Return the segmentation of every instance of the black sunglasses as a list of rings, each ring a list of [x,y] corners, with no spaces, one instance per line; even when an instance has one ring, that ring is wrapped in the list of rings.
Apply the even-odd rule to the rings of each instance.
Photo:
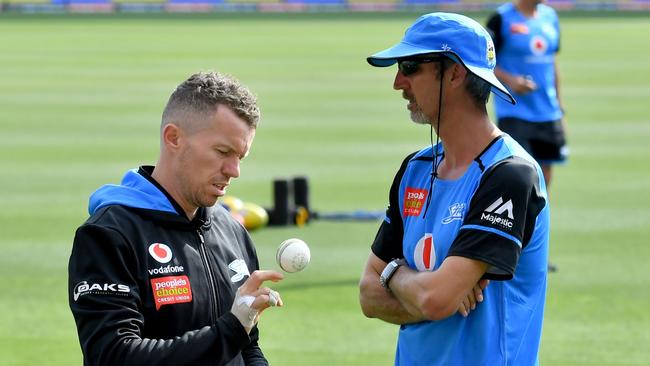
[[[420,65],[424,63],[441,62],[445,57],[433,57],[431,58],[421,58],[403,59],[397,61],[399,71],[405,76],[409,76],[417,73],[420,69]]]

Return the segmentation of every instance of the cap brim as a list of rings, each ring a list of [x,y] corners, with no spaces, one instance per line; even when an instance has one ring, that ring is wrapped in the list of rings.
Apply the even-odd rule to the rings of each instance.
[[[377,67],[386,67],[394,65],[398,59],[414,56],[436,53],[446,53],[447,51],[436,49],[427,50],[420,47],[413,46],[406,43],[401,42],[392,47],[374,54],[366,59],[370,65]]]
[[[470,71],[479,77],[487,82],[492,85],[491,91],[498,96],[514,105],[516,101],[504,86],[497,78],[492,70],[468,65],[465,65]]]

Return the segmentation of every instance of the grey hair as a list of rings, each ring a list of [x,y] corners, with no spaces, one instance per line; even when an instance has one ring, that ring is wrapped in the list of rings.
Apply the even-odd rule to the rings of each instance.
[[[490,94],[492,86],[487,82],[473,73],[469,72],[466,77],[466,89],[475,102],[478,106],[487,104]]]
[[[197,129],[195,116],[215,111],[221,105],[228,107],[239,117],[243,119],[251,128],[256,128],[260,117],[260,112],[256,98],[250,90],[233,77],[224,74],[212,72],[205,73],[201,72],[192,75],[177,87],[171,95],[162,115],[162,126],[171,123],[181,124],[192,131]]]
[[[467,72],[465,80],[465,89],[470,95],[477,106],[486,105],[489,99],[490,94],[491,90],[491,84],[490,84],[467,69]],[[446,57],[443,60],[442,65],[443,71],[447,70],[447,69],[456,62]]]

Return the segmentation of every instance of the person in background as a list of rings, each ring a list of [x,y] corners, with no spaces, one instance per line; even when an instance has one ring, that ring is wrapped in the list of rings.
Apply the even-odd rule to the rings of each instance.
[[[517,104],[513,105],[500,100],[495,100],[494,104],[498,126],[523,146],[541,165],[548,189],[552,179],[552,165],[564,162],[568,156],[568,148],[566,144],[564,110],[560,96],[560,79],[558,71],[557,55],[560,49],[560,33],[559,20],[555,11],[540,0],[516,0],[499,7],[489,19],[486,27],[493,39],[497,56],[496,75],[516,97]]]
[[[507,133],[523,146],[541,165],[548,190],[553,176],[552,166],[566,162],[569,152],[565,137],[566,121],[560,95],[560,80],[557,56],[560,49],[560,29],[558,16],[554,9],[544,4],[542,0],[517,0],[500,6],[494,14],[490,16],[486,26],[494,41],[498,61],[494,71],[497,76],[517,98],[517,106],[498,100],[493,101],[499,129]],[[556,263],[549,263],[549,271],[554,272],[558,270]]]

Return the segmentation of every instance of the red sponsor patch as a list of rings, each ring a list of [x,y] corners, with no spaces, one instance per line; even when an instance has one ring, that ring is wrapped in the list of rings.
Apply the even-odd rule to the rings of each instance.
[[[157,311],[164,305],[191,302],[192,300],[192,293],[189,278],[184,275],[182,276],[169,276],[151,279],[151,283],[156,309]]]
[[[529,32],[529,30],[526,24],[518,23],[512,23],[510,27],[510,32],[513,34],[528,34]]]
[[[403,214],[405,216],[419,216],[426,199],[428,192],[426,189],[420,189],[409,187],[407,187],[405,191],[404,197]]]

